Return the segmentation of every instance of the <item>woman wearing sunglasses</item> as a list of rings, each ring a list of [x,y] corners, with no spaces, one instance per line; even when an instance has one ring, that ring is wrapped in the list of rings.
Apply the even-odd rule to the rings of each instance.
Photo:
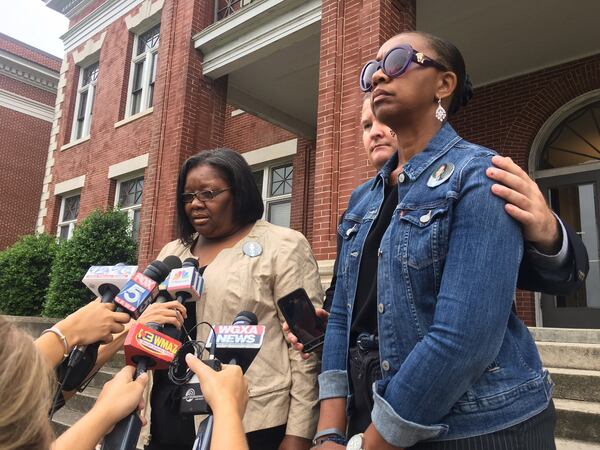
[[[194,339],[206,341],[209,329],[204,325],[194,328],[198,320],[216,324],[229,324],[243,310],[254,312],[266,330],[262,347],[246,373],[249,387],[249,400],[244,418],[244,425],[250,449],[261,450],[307,450],[315,431],[317,416],[317,361],[314,357],[306,364],[299,353],[289,348],[281,329],[283,319],[276,305],[278,299],[299,288],[304,288],[316,307],[322,306],[323,294],[317,265],[307,241],[302,234],[294,230],[273,225],[263,220],[263,201],[250,168],[241,155],[230,149],[201,151],[184,162],[179,175],[176,198],[179,238],[165,246],[158,256],[159,260],[173,254],[183,260],[190,257],[197,258],[204,281],[203,297],[195,303],[187,304],[187,317],[183,325]],[[196,434],[193,417],[179,415],[180,388],[169,381],[166,371],[155,371],[151,396],[150,431],[151,440],[146,450],[189,450],[193,445]]]
[[[365,431],[350,438],[347,449],[554,449],[554,409],[551,399],[552,383],[542,366],[533,338],[511,310],[518,270],[523,251],[523,237],[518,224],[505,213],[503,201],[491,193],[492,182],[485,174],[495,152],[461,139],[446,121],[448,113],[452,114],[468,101],[471,91],[461,54],[452,44],[424,33],[403,33],[383,44],[375,61],[368,62],[359,78],[362,90],[370,92],[374,117],[395,131],[399,149],[373,181],[354,191],[339,231],[343,239],[337,283],[326,335],[320,383],[321,413],[318,430],[326,439],[317,441],[318,448],[340,448],[334,430],[346,430],[345,410],[352,391],[347,370],[349,344],[354,341],[357,319],[361,327],[374,327],[378,335],[382,379],[373,385],[372,422]],[[375,284],[375,296],[358,296]]]

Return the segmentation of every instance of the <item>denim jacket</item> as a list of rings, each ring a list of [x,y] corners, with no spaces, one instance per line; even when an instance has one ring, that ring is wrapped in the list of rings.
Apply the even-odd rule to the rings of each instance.
[[[534,342],[525,326],[511,311],[519,266],[523,251],[523,239],[519,225],[504,212],[504,202],[490,192],[492,182],[484,174],[495,152],[464,140],[446,123],[424,150],[406,163],[397,187],[399,202],[380,244],[377,278],[378,299],[377,311],[380,357],[383,379],[373,385],[374,404],[372,422],[385,440],[395,446],[408,447],[422,440],[449,440],[479,435],[501,430],[528,419],[546,408],[551,397],[552,383],[542,365]],[[383,202],[385,184],[398,161],[395,155],[376,177],[355,190],[338,231],[343,240],[337,275],[338,279],[326,335],[320,379],[320,400],[350,396],[347,368],[350,328],[362,251],[366,238]],[[428,181],[443,163],[455,165],[452,174],[441,184],[429,188]]]

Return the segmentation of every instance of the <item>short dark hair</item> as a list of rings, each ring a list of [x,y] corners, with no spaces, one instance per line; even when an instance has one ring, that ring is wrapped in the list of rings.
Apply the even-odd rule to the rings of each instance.
[[[203,165],[208,165],[218,171],[231,188],[234,201],[233,221],[241,227],[257,221],[262,217],[264,210],[263,200],[250,167],[242,156],[233,150],[226,148],[219,148],[210,150],[204,150],[188,158],[183,164],[179,174],[177,186],[177,213],[179,238],[183,244],[193,245],[195,230],[188,219],[182,197],[188,173],[191,169]]]
[[[435,52],[437,56],[436,60],[443,65],[450,71],[455,73],[457,78],[457,85],[452,97],[450,105],[448,109],[448,114],[455,114],[461,107],[466,106],[473,95],[473,88],[470,78],[467,73],[463,56],[456,46],[450,42],[432,34],[419,31],[411,32],[424,38]]]

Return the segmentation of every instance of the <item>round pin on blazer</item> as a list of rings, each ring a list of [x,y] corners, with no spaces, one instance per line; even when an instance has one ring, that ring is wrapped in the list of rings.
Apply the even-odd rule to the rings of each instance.
[[[243,253],[248,256],[251,257],[257,257],[261,255],[263,250],[261,245],[258,242],[254,241],[247,241],[243,246]]]
[[[438,186],[448,180],[453,173],[455,168],[454,164],[450,162],[444,162],[436,167],[430,176],[427,182],[427,186],[431,188]]]

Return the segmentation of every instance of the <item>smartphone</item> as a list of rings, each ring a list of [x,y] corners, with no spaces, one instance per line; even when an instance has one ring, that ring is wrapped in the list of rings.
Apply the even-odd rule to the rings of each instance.
[[[290,329],[304,347],[302,351],[308,353],[323,345],[326,326],[323,320],[316,315],[316,311],[305,290],[301,288],[286,295],[277,301],[279,307],[288,324]]]

